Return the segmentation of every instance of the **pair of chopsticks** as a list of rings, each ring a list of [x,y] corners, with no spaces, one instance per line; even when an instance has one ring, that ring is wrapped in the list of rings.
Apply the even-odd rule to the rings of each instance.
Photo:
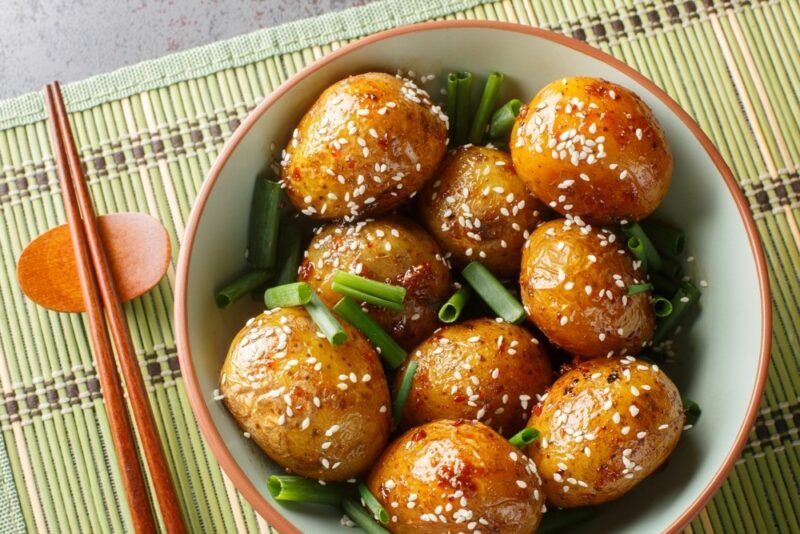
[[[121,472],[135,531],[139,533],[152,533],[157,531],[157,521],[148,496],[144,472],[137,453],[134,431],[127,412],[123,389],[114,359],[107,327],[110,328],[144,454],[165,528],[170,533],[185,533],[186,529],[168,467],[124,314],[100,236],[96,217],[58,82],[45,86],[45,100],[50,120],[50,129],[56,156],[57,170],[89,325],[91,341],[115,449],[122,468]]]

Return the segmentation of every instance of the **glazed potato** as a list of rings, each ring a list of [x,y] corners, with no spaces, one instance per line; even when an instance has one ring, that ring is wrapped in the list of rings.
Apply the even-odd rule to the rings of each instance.
[[[330,288],[336,270],[348,271],[375,280],[405,287],[407,291],[403,311],[397,312],[373,306],[366,307],[371,316],[406,349],[410,349],[431,333],[438,325],[437,313],[442,303],[449,297],[451,281],[449,268],[436,243],[422,228],[407,219],[399,217],[389,217],[381,219],[364,221],[347,225],[326,225],[311,241],[299,270],[298,280],[307,282],[319,293],[320,297],[328,306],[333,306],[342,296]]]
[[[457,264],[463,265],[477,259],[500,278],[512,277],[518,274],[522,247],[528,235],[543,219],[546,208],[529,193],[514,171],[510,157],[502,151],[490,147],[464,146],[450,153],[446,158],[435,179],[427,184],[420,196],[419,207],[424,222],[428,229]]]
[[[534,195],[562,214],[572,214],[592,223],[609,224],[624,220],[635,221],[646,217],[654,211],[668,190],[673,169],[673,159],[662,129],[645,103],[634,92],[600,78],[572,77],[555,81],[544,87],[520,113],[513,129],[510,142],[511,154],[517,172]]]
[[[418,366],[403,413],[402,425],[407,428],[440,419],[460,419],[479,420],[504,435],[509,436],[524,428],[537,395],[542,394],[552,381],[552,372],[548,356],[535,339],[522,327],[485,318],[481,318],[441,328],[416,348],[398,372],[401,377],[410,361],[416,361]]]
[[[673,451],[680,437],[685,419],[680,395],[675,385],[657,366],[630,357],[622,358],[598,359],[582,362],[555,381],[545,399],[535,407],[529,425],[541,431],[541,438],[528,447],[528,453],[535,462],[544,481],[544,489],[549,503],[562,508],[601,504],[620,497],[659,467]]]
[[[410,430],[390,444],[368,477],[368,487],[392,517],[386,527],[393,533],[431,533],[472,532],[521,534],[535,532],[541,518],[544,500],[535,464],[498,434],[482,423],[443,420],[430,423]]]
[[[297,125],[282,157],[282,179],[291,202],[303,213],[317,219],[353,219],[363,216],[384,213],[406,201],[418,191],[435,170],[445,153],[447,142],[447,117],[438,106],[433,105],[427,93],[408,80],[382,73],[367,73],[345,78],[326,89]]]
[[[530,320],[547,336],[552,343],[581,359],[638,353],[652,338],[655,319],[648,292],[627,296],[627,286],[644,282],[644,272],[612,232],[585,225],[581,226],[571,220],[559,219],[544,224],[534,231],[524,248],[520,281],[522,301]]]
[[[220,389],[225,404],[241,428],[276,462],[293,473],[319,480],[345,480],[359,475],[370,469],[387,442],[391,423],[388,387],[382,367],[374,348],[360,332],[343,323],[348,337],[343,345],[333,346],[320,334],[314,322],[302,307],[270,310],[253,319],[235,336],[221,371]]]

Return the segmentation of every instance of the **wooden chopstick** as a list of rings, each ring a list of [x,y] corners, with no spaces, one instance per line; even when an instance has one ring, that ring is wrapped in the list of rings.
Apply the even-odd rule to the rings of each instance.
[[[79,270],[98,366],[98,372],[111,419],[115,418],[125,437],[118,435],[113,426],[114,442],[122,463],[122,471],[136,532],[155,532],[155,522],[138,459],[118,375],[112,357],[103,309],[108,320],[135,421],[164,525],[169,534],[184,534],[186,529],[178,500],[127,325],[126,319],[100,236],[96,217],[71,129],[59,84],[55,82],[45,89],[57,154],[58,170]],[[116,443],[125,439],[126,443]]]
[[[124,487],[130,506],[134,529],[138,532],[153,532],[156,524],[150,505],[144,475],[140,468],[133,429],[126,410],[123,390],[112,353],[111,344],[105,323],[97,280],[91,267],[85,234],[69,171],[59,123],[55,118],[57,114],[52,88],[48,85],[45,89],[45,98],[50,118],[50,129],[57,162],[57,170],[79,276],[90,332],[90,337],[109,420],[110,429],[115,450],[123,467],[121,471]]]

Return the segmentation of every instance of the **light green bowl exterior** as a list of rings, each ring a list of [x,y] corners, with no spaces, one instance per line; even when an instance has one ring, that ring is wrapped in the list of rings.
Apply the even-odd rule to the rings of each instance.
[[[397,33],[340,55],[307,75],[270,105],[240,138],[227,159],[211,171],[216,177],[201,213],[195,208],[196,229],[181,257],[179,298],[186,297],[186,317],[181,314],[182,301],[177,302],[179,321],[184,319],[188,337],[181,340],[182,358],[190,357],[203,403],[218,434],[252,484],[268,500],[266,477],[281,470],[242,434],[222,404],[211,397],[218,384],[218,371],[234,334],[259,307],[248,298],[232,309],[219,311],[213,302],[213,290],[243,269],[251,191],[255,175],[267,165],[287,139],[299,118],[326,86],[348,75],[373,70],[413,69],[417,74],[437,74],[436,81],[428,86],[436,97],[449,70],[461,69],[483,74],[496,70],[507,75],[500,101],[513,97],[528,101],[547,81],[573,75],[602,77],[634,90],[650,106],[665,130],[675,158],[673,184],[657,215],[684,228],[688,237],[688,254],[697,257],[687,270],[695,280],[708,280],[709,287],[703,289],[701,314],[678,344],[678,363],[665,368],[685,395],[697,401],[704,411],[698,425],[684,435],[666,469],[646,480],[630,494],[607,506],[586,531],[637,533],[664,531],[690,507],[722,466],[743,426],[759,376],[763,326],[768,320],[763,311],[756,258],[742,218],[719,169],[697,138],[664,102],[630,76],[598,58],[537,35],[485,27],[430,27],[411,33]],[[339,525],[340,512],[319,507],[285,507],[272,503],[296,527],[306,533],[353,532]]]

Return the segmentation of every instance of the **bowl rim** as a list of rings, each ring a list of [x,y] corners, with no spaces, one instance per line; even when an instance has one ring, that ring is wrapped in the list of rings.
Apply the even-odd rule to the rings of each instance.
[[[770,361],[772,314],[770,290],[766,259],[758,232],[747,201],[731,171],[712,142],[699,126],[679,104],[645,76],[616,58],[581,41],[547,30],[515,23],[473,20],[427,22],[403,26],[367,36],[325,55],[291,77],[263,99],[246,117],[222,149],[200,189],[185,229],[176,272],[176,288],[174,306],[176,336],[179,362],[190,404],[201,430],[215,457],[235,487],[262,517],[281,533],[301,533],[296,527],[263,497],[244,472],[226,445],[210,415],[194,369],[189,341],[187,295],[191,253],[199,222],[210,194],[220,174],[236,147],[265,112],[299,82],[330,62],[372,43],[408,33],[455,28],[489,29],[526,34],[562,45],[595,58],[628,76],[648,90],[674,113],[702,145],[726,183],[744,224],[755,262],[759,285],[762,318],[760,351],[757,376],[744,419],[728,453],[714,475],[697,497],[664,531],[674,533],[684,528],[713,496],[734,466],[744,446],[757,415]]]

